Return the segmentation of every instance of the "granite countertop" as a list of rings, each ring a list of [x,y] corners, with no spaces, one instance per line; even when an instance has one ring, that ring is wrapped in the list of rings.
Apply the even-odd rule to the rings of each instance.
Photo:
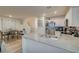
[[[38,41],[48,44],[52,46],[57,46],[55,47],[62,48],[68,50],[72,52],[79,52],[79,44],[78,46],[79,42],[78,38],[79,40],[79,38],[74,37],[70,35],[62,35],[61,37],[57,38],[52,38],[40,37],[34,34],[32,35],[25,35],[22,37],[27,38]]]

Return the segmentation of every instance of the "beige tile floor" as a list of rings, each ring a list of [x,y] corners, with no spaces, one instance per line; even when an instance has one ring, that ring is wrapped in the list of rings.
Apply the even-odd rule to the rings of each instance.
[[[5,49],[3,50],[7,50],[3,53],[21,53],[22,49],[22,39],[13,39],[15,40],[10,40],[7,42],[5,42],[5,47],[4,45]]]

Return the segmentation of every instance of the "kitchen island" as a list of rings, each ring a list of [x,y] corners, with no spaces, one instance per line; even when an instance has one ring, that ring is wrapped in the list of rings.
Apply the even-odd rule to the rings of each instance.
[[[31,53],[29,52],[37,53],[35,52],[40,53],[41,53],[45,52],[43,53],[47,52],[46,53],[48,52],[51,53],[49,52],[54,53],[66,53],[64,52],[71,53],[75,53],[79,52],[79,44],[78,46],[79,40],[78,41],[79,38],[74,37],[70,35],[63,34],[61,37],[55,38],[49,38],[36,36],[33,34],[34,35],[31,35],[27,36],[29,35],[24,35],[22,39],[22,52],[27,53]]]

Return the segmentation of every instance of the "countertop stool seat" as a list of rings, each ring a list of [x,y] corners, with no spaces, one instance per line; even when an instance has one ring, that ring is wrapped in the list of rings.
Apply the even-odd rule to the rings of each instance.
[[[22,37],[23,34],[24,36],[23,31],[19,31],[17,35],[17,39],[23,38]]]

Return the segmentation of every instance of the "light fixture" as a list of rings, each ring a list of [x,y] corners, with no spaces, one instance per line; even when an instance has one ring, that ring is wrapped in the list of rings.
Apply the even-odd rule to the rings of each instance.
[[[54,11],[54,14],[57,14],[57,11]]]
[[[12,15],[7,15],[10,17],[12,17]]]
[[[46,13],[43,13],[43,16],[46,16]]]

